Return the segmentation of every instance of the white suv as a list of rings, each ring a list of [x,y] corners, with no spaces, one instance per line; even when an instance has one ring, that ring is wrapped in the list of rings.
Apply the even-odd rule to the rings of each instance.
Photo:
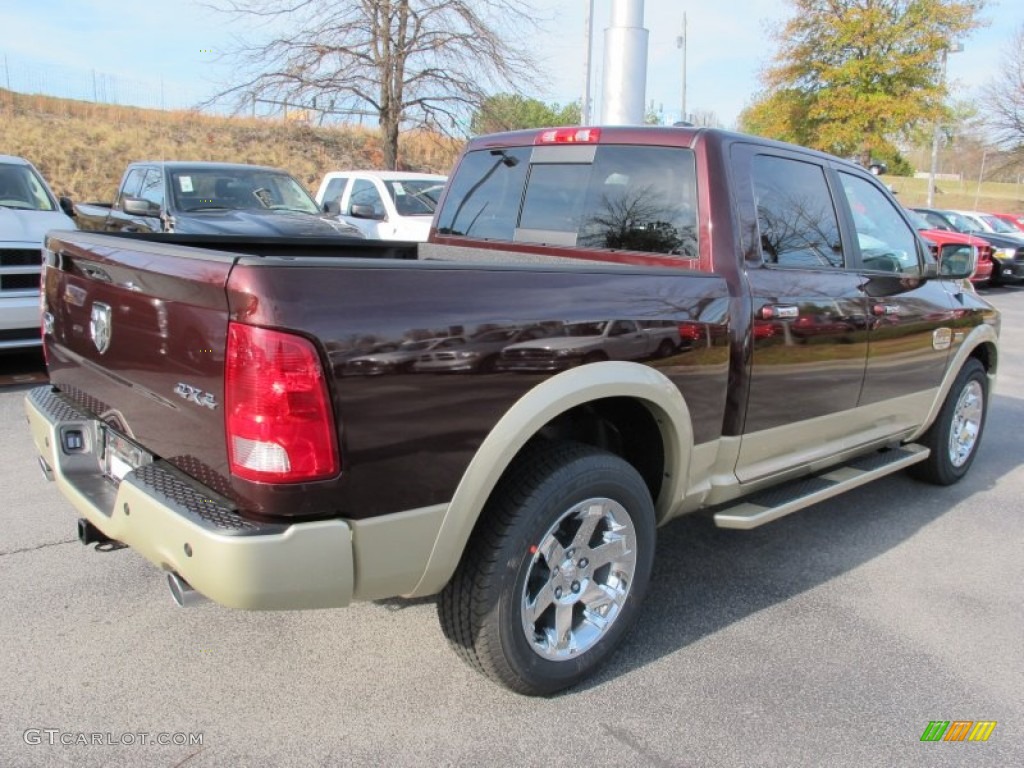
[[[0,351],[39,346],[41,341],[39,290],[43,243],[47,232],[52,229],[76,229],[75,224],[66,211],[71,209],[71,201],[62,198],[59,202],[37,170],[27,161],[19,157],[0,155]]]
[[[346,222],[359,228],[367,238],[421,242],[427,239],[434,212],[446,179],[444,175],[391,171],[342,171],[326,173],[316,196],[316,201],[326,213],[337,215]]]

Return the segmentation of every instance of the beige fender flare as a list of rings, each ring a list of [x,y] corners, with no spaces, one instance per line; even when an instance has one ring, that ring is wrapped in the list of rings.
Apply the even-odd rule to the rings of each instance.
[[[649,409],[661,430],[665,455],[665,475],[660,496],[655,501],[658,520],[663,520],[683,493],[688,476],[693,437],[690,412],[677,386],[655,368],[637,363],[608,361],[586,365],[560,373],[546,380],[521,397],[501,418],[485,439],[467,468],[446,511],[423,575],[410,597],[433,594],[441,590],[454,573],[469,537],[487,500],[501,476],[522,447],[546,424],[559,415],[577,406],[605,398],[626,397],[639,400]]]
[[[927,416],[922,425],[915,433],[908,438],[908,442],[912,442],[918,439],[931,427],[946,400],[956,378],[966,362],[977,348],[988,343],[998,348],[998,335],[996,330],[993,326],[986,323],[974,327],[957,349],[953,358],[950,363]],[[988,371],[989,385],[989,398],[995,378],[996,364]]]

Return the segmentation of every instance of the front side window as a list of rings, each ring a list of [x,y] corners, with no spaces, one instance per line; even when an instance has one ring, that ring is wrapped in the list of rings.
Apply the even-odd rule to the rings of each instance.
[[[134,168],[129,171],[121,188],[121,194],[118,203],[120,204],[123,199],[127,197],[138,197],[139,193],[145,173],[145,168]]]
[[[919,274],[920,268],[916,234],[881,191],[868,181],[841,171],[840,178],[850,208],[857,234],[862,264],[866,270]]]
[[[351,210],[353,206],[359,205],[372,207],[375,216],[379,216],[383,217],[386,213],[382,199],[373,182],[361,179],[357,179],[354,183],[352,192],[349,199],[349,209],[348,214],[351,215]]]
[[[149,202],[154,206],[162,208],[164,203],[163,175],[159,170],[154,169],[150,169],[147,173],[140,189],[138,196]]]
[[[845,262],[837,218],[823,168],[815,164],[771,155],[759,155],[754,158],[752,172],[762,257],[766,264],[795,268],[842,268]]]

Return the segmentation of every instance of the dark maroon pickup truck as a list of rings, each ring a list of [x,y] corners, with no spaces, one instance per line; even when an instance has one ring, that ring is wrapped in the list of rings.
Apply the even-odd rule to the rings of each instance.
[[[52,233],[46,251],[44,333],[51,383],[30,393],[25,407],[43,469],[78,510],[81,541],[128,544],[164,571],[179,603],[199,593],[226,606],[250,609],[321,608],[380,598],[438,594],[442,630],[464,658],[493,679],[524,693],[548,693],[578,682],[606,658],[635,619],[650,576],[657,526],[700,509],[717,525],[747,530],[905,467],[927,482],[954,484],[976,458],[997,361],[998,314],[970,288],[974,251],[954,244],[934,255],[885,188],[868,172],[834,157],[753,137],[705,129],[600,127],[516,132],[471,140],[450,179],[427,244],[346,243]]]

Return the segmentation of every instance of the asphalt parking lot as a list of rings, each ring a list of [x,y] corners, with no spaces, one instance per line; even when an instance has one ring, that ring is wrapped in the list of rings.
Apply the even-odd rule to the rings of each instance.
[[[986,296],[1003,311],[1000,372],[979,457],[965,481],[947,489],[918,484],[901,473],[750,532],[718,530],[705,518],[688,518],[661,529],[654,578],[638,627],[606,668],[585,686],[546,700],[513,695],[474,673],[446,648],[432,601],[366,603],[337,611],[244,613],[204,603],[181,611],[171,603],[162,575],[130,550],[98,553],[76,542],[72,509],[40,474],[22,413],[22,399],[39,364],[32,356],[0,360],[0,581],[4,593],[0,631],[0,766],[70,765],[229,766],[313,765],[1024,766],[1024,331],[1024,287],[993,289]],[[933,720],[997,721],[988,742],[920,742],[925,727]]]

